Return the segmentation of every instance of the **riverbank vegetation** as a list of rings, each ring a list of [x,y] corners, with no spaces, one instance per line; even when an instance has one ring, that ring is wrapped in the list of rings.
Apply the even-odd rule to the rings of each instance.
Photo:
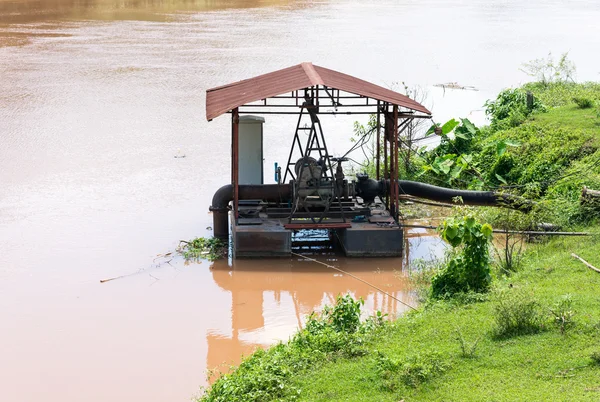
[[[360,303],[347,296],[338,298],[337,306],[325,310],[322,316],[311,315],[306,326],[287,343],[277,345],[265,351],[260,350],[248,358],[234,372],[222,376],[200,401],[372,401],[426,400],[463,401],[561,400],[596,401],[600,394],[600,295],[600,275],[569,255],[573,252],[600,266],[597,250],[600,246],[598,234],[583,238],[558,238],[542,244],[530,245],[521,268],[510,276],[496,274],[489,293],[463,293],[456,297],[427,300],[418,311],[387,323],[380,314],[362,323],[358,322]]]
[[[471,189],[490,189],[524,195],[537,203],[530,213],[494,208],[455,207],[454,214],[440,228],[441,237],[452,246],[445,260],[434,267],[415,263],[410,272],[420,289],[421,307],[390,323],[379,313],[362,324],[359,320],[361,303],[348,296],[339,297],[336,306],[326,309],[321,316],[312,315],[305,327],[288,342],[251,355],[236,370],[218,379],[200,401],[272,400],[339,401],[465,401],[560,400],[597,401],[600,396],[600,274],[571,256],[573,252],[595,266],[600,267],[600,205],[596,202],[581,202],[582,186],[600,190],[600,83],[577,84],[551,75],[542,81],[507,90],[485,105],[492,124],[478,129],[468,119],[451,120],[430,133],[441,137],[436,149],[413,151],[403,176],[440,185]],[[508,233],[509,229],[583,229],[591,235],[580,237],[529,238]],[[491,226],[508,231],[490,244]]]
[[[409,314],[390,324],[377,339],[369,344],[365,355],[325,365],[318,370],[307,371],[295,379],[294,385],[304,390],[302,400],[362,401],[367,400],[390,401],[406,400],[435,401],[528,400],[532,401],[561,400],[596,401],[600,394],[600,366],[596,359],[600,346],[600,315],[598,290],[600,275],[569,256],[575,250],[598,264],[598,237],[587,237],[583,240],[570,238],[553,240],[548,243],[531,246],[520,270],[511,276],[498,276],[488,294],[465,294],[461,297],[426,302],[419,312]]]
[[[228,252],[228,242],[212,237],[209,238],[199,237],[187,241],[181,240],[177,248],[177,252],[187,260],[192,260],[202,258],[208,259],[210,261],[214,261],[226,257]]]
[[[314,313],[309,316],[305,326],[286,343],[280,343],[265,351],[260,349],[243,361],[231,374],[213,373],[220,376],[204,396],[198,399],[203,402],[244,402],[277,400],[292,401],[301,399],[303,395],[302,388],[294,384],[295,379],[301,373],[313,370],[326,363],[355,358],[367,354],[366,345],[374,340],[384,327],[387,322],[382,314],[378,313],[361,322],[360,317],[362,300],[354,300],[350,295],[338,296],[335,306],[325,308],[321,314]]]
[[[538,201],[537,217],[562,226],[585,223],[598,219],[600,210],[579,203],[583,185],[592,188],[600,188],[600,83],[579,84],[563,81],[548,83],[530,83],[520,88],[504,90],[494,101],[487,102],[487,113],[491,120],[491,125],[478,129],[465,119],[452,121],[441,126],[440,144],[432,150],[421,152],[421,158],[412,159],[417,163],[415,179],[441,185],[470,189],[503,191],[520,194]]]

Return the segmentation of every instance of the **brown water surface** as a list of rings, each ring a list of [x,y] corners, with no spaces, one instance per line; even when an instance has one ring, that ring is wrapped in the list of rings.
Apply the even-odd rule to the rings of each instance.
[[[408,1],[109,1],[16,1],[0,0],[0,399],[4,401],[187,401],[205,382],[206,371],[225,362],[237,362],[241,354],[286,338],[304,323],[306,314],[347,291],[366,300],[367,313],[379,308],[395,317],[406,307],[355,280],[327,268],[296,259],[187,264],[177,258],[169,263],[156,256],[173,250],[180,239],[209,235],[212,220],[207,208],[216,189],[229,181],[229,121],[226,116],[206,123],[204,113],[205,89],[306,61],[346,72],[385,86],[400,81],[426,88],[437,121],[468,116],[478,123],[485,121],[480,106],[500,89],[526,79],[517,67],[531,58],[567,51],[578,67],[579,79],[598,79],[596,53],[599,4],[585,1]],[[406,281],[406,258],[429,258],[440,251],[438,238],[410,237],[411,247],[404,259],[347,259],[327,254],[318,258],[368,280],[408,304],[415,301]],[[285,163],[295,122],[283,117],[268,117],[265,127],[265,177],[271,182],[273,162]],[[331,154],[340,155],[350,147],[353,117],[322,118]],[[479,91],[443,90],[432,85],[451,81],[478,87]],[[101,285],[100,279],[129,275]]]

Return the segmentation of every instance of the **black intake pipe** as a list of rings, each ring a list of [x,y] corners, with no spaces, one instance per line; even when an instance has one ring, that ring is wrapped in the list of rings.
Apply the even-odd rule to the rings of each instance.
[[[229,184],[220,188],[213,196],[212,205],[209,210],[213,212],[213,223],[214,237],[227,241],[229,233],[228,212],[228,205],[233,199],[233,185]],[[274,202],[287,202],[292,196],[292,188],[290,184],[269,184],[265,185],[239,185],[238,196],[239,200],[260,200]]]
[[[526,212],[532,209],[533,202],[522,197],[494,191],[476,191],[451,189],[413,181],[398,180],[399,195],[405,194],[444,203],[454,203],[455,197],[461,197],[463,204],[468,205],[508,207]],[[261,200],[269,202],[278,202],[287,203],[292,197],[292,184],[267,184],[265,185],[239,185],[239,200]],[[214,236],[221,239],[228,240],[229,231],[228,214],[229,210],[228,205],[233,199],[233,185],[229,184],[220,188],[213,196],[212,205],[209,209],[213,212],[213,222]],[[366,175],[360,175],[355,186],[356,195],[361,197],[366,203],[373,202],[376,196],[382,197],[390,193],[390,180],[375,181]]]
[[[402,180],[398,180],[399,194],[406,194],[435,201],[447,203],[454,203],[455,197],[461,197],[463,204],[468,205],[489,206],[506,207],[519,210],[526,212],[532,209],[533,203],[525,198],[511,194],[493,191],[482,191],[458,190],[435,186],[419,182]],[[387,186],[389,189],[389,181]]]
[[[454,203],[455,197],[461,197],[464,205],[492,206],[506,207],[523,211],[529,211],[533,205],[531,201],[519,196],[493,191],[482,191],[458,190],[435,186],[419,182],[402,180],[398,180],[398,185],[399,195],[405,194],[420,198],[446,203]],[[365,174],[357,174],[357,182],[355,188],[356,195],[360,197],[367,203],[373,203],[376,197],[384,197],[391,193],[390,180],[382,180],[378,181],[371,179]]]

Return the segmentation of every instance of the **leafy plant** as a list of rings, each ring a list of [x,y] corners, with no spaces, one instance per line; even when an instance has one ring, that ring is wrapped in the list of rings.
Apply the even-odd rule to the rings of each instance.
[[[572,295],[565,295],[556,303],[555,303],[553,307],[549,309],[551,314],[552,314],[554,323],[559,327],[561,334],[565,334],[566,330],[573,326],[574,324],[573,318],[575,314],[572,305]]]
[[[540,332],[544,327],[543,323],[544,319],[539,302],[529,294],[523,291],[511,288],[511,289],[499,291],[496,297],[496,301],[494,307],[494,318],[496,325],[496,336],[500,338],[529,334]]]
[[[454,185],[461,180],[464,181],[466,177],[475,177],[481,180],[481,174],[474,159],[472,145],[474,141],[480,133],[478,128],[469,120],[465,118],[458,121],[453,118],[442,125],[436,124],[432,125],[425,135],[430,135],[434,133],[440,136],[440,142],[439,146],[429,153],[426,164],[423,165],[423,171],[421,175],[428,173],[433,174],[435,178],[450,185]]]
[[[455,331],[457,335],[457,340],[459,344],[461,351],[461,356],[467,358],[474,358],[476,355],[476,351],[481,337],[476,338],[472,343],[468,342],[463,335],[459,327],[457,327]]]
[[[485,113],[490,117],[491,121],[492,127],[496,129],[506,128],[519,126],[533,111],[545,111],[546,107],[540,102],[538,98],[533,97],[532,103],[528,106],[528,91],[521,88],[506,89],[501,92],[494,101],[487,100],[484,105],[486,109]],[[531,93],[529,96],[533,96]]]
[[[445,362],[441,354],[435,351],[425,353],[417,354],[410,357],[405,360],[397,360],[389,357],[378,351],[377,359],[375,365],[375,370],[378,374],[387,384],[387,388],[392,389],[396,388],[396,382],[400,382],[407,386],[414,388],[445,372],[450,367],[449,363]]]
[[[536,98],[539,98],[540,102],[549,108],[561,107],[571,104],[574,98],[585,98],[598,101],[600,98],[600,82],[594,82],[579,83],[569,82],[558,82],[548,83],[534,82],[525,84],[522,88],[526,91],[530,91],[535,94]]]
[[[360,316],[361,308],[364,304],[364,300],[361,298],[355,301],[350,294],[343,296],[338,294],[335,305],[333,307],[327,306],[323,309],[322,318],[323,323],[330,326],[337,332],[353,333],[357,331],[360,325]]]
[[[228,243],[217,238],[206,238],[200,237],[187,241],[180,241],[177,251],[184,256],[186,260],[198,258],[205,258],[212,261],[225,257],[228,251]]]
[[[574,96],[573,101],[580,109],[586,109],[594,107],[594,103],[591,99],[583,97],[575,97]]]
[[[592,364],[600,366],[600,351],[595,351],[590,355],[591,361],[592,359]]]
[[[465,292],[483,292],[487,291],[491,282],[489,252],[489,243],[492,237],[492,227],[487,224],[481,225],[471,215],[463,218],[448,218],[440,227],[440,236],[454,248],[445,266],[432,278],[432,297],[437,298],[442,298]]]

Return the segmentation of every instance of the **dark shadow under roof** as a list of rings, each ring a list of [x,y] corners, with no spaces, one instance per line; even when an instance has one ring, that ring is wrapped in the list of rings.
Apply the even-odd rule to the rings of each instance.
[[[307,62],[252,78],[207,90],[206,103],[206,120],[211,120],[229,111],[246,104],[298,90],[318,85],[324,86],[400,106],[415,111],[431,115],[430,111],[419,103],[404,95],[343,73],[317,66]]]

